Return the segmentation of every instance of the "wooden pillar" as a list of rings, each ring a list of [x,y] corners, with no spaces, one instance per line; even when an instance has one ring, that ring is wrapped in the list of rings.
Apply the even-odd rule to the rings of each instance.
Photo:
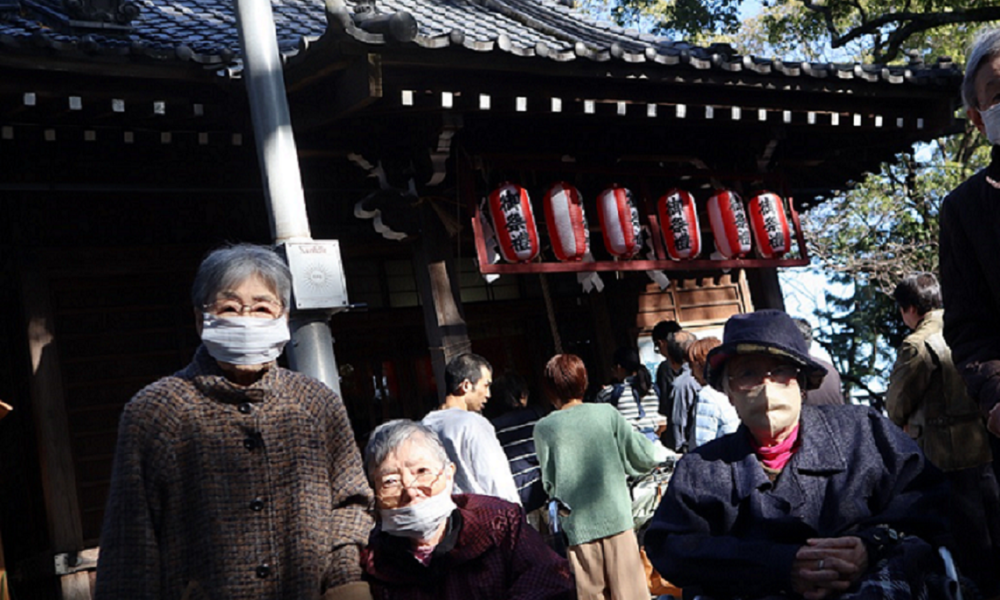
[[[745,270],[747,282],[749,288],[754,309],[772,308],[781,310],[785,310],[783,295],[777,272],[777,268],[773,267],[755,268]]]
[[[446,393],[444,375],[446,363],[456,355],[469,351],[471,346],[462,308],[453,243],[445,227],[429,202],[425,201],[419,205],[421,236],[414,249],[413,260],[414,271],[424,316],[426,334],[439,394],[439,401],[443,401]]]
[[[32,373],[30,388],[33,418],[36,432],[43,493],[52,554],[75,553],[83,550],[83,538],[76,483],[75,470],[70,443],[69,427],[57,347],[47,274],[42,267],[30,260],[21,271],[22,304],[25,308],[25,320]],[[63,600],[89,599],[91,594],[87,573],[72,573],[59,576]]]

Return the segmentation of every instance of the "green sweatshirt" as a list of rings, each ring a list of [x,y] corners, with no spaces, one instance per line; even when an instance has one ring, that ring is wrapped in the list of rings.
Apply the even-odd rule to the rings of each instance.
[[[628,423],[616,408],[608,404],[582,404],[553,412],[535,423],[534,438],[545,490],[550,498],[558,498],[570,507],[572,513],[560,521],[567,535],[569,545],[577,545],[618,534],[632,527],[631,500],[625,476],[645,473],[664,460],[666,451],[657,447]]]

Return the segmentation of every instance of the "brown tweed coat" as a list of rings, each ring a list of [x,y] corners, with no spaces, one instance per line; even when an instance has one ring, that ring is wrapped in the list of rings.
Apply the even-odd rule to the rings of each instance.
[[[231,384],[202,346],[190,366],[143,389],[126,406],[121,420],[109,498],[102,531],[96,590],[96,599],[215,600],[258,599],[317,600],[332,588],[360,580],[359,548],[365,544],[373,523],[366,510],[372,499],[344,405],[328,387],[302,374],[273,366],[258,383],[245,388]]]

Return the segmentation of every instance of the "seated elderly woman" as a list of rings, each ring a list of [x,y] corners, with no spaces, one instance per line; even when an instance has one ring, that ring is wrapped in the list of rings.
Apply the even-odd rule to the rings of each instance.
[[[946,489],[941,474],[925,458],[910,438],[872,409],[859,406],[802,406],[803,391],[819,386],[826,369],[810,358],[802,337],[792,320],[782,311],[764,310],[730,318],[724,329],[724,343],[709,353],[705,379],[728,396],[742,421],[738,430],[697,448],[680,460],[644,540],[650,561],[665,578],[689,591],[713,596],[747,598],[792,596],[815,600],[827,598],[911,598],[920,595],[926,573],[941,568],[932,546],[947,540],[942,503]]]
[[[548,547],[538,532],[527,524],[521,507],[499,498],[469,494],[452,494],[455,469],[437,435],[423,424],[407,420],[395,420],[383,424],[374,430],[365,450],[365,468],[375,492],[378,520],[362,558],[363,566],[375,597],[388,600],[407,599],[516,600],[573,599],[575,587],[567,562]]]

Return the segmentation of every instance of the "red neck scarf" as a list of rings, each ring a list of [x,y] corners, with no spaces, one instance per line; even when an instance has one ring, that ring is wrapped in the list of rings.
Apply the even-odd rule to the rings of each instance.
[[[752,446],[757,456],[766,468],[777,471],[781,471],[799,448],[798,441],[798,436],[799,426],[797,423],[790,435],[783,441],[773,446],[761,446],[752,435],[750,437]]]

